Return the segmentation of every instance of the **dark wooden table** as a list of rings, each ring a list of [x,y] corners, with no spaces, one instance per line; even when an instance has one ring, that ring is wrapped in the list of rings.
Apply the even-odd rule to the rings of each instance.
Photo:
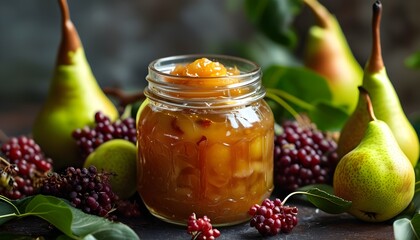
[[[368,223],[360,221],[348,214],[331,215],[320,211],[308,203],[291,199],[287,202],[291,205],[296,205],[299,209],[298,220],[298,224],[289,235],[282,234],[272,237],[263,239],[284,239],[292,240],[297,239],[301,240],[310,239],[342,240],[351,239],[367,239],[371,240],[376,239],[394,239],[393,233],[392,222],[378,223]],[[137,218],[125,219],[118,219],[129,226],[138,234],[141,239],[189,239],[190,237],[186,232],[186,227],[177,226],[166,223],[155,218],[146,213]],[[29,133],[36,113],[40,108],[36,105],[29,104],[14,108],[4,109],[0,108],[0,129],[6,134],[10,136]],[[8,232],[13,233],[20,233],[33,236],[43,236],[47,239],[52,239],[60,233],[43,220],[35,218],[25,218],[14,221],[12,221],[0,226],[0,234]],[[244,223],[235,226],[218,228],[221,232],[220,240],[227,239],[262,239],[256,229],[249,227],[249,223]],[[1,234],[0,239],[3,239]]]
[[[334,215],[325,213],[304,202],[296,201],[290,201],[290,204],[297,206],[299,210],[298,217],[298,224],[290,234],[281,234],[271,237],[264,238],[259,234],[255,228],[251,228],[248,222],[230,227],[218,227],[222,235],[217,239],[242,239],[246,240],[257,239],[276,239],[299,240],[311,239],[336,240],[358,239],[369,240],[378,240],[393,239],[392,222],[376,223],[368,223],[360,221],[347,214]],[[185,227],[169,224],[151,216],[146,213],[140,217],[127,219],[119,218],[119,220],[129,226],[139,235],[140,239],[190,239]],[[31,217],[11,221],[0,226],[0,239],[4,239],[1,234],[8,233],[15,233],[23,234],[34,237],[42,236],[46,239],[55,239],[60,233],[43,220]]]

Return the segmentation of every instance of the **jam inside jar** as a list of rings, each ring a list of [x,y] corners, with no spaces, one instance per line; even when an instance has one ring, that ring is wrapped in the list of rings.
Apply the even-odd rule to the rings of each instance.
[[[264,100],[265,91],[261,84],[261,70],[257,65],[244,59],[228,56],[210,56],[187,55],[158,59],[149,64],[149,72],[147,77],[148,85],[145,89],[146,100],[139,109],[137,117],[138,143],[138,190],[146,206],[153,215],[165,221],[181,225],[185,225],[190,214],[194,212],[199,216],[207,215],[215,226],[223,226],[236,224],[249,220],[248,210],[253,205],[270,196],[273,189],[273,173],[274,119],[270,108]]]

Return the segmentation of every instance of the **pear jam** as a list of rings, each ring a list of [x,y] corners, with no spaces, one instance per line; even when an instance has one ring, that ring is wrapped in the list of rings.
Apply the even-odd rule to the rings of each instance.
[[[270,196],[273,189],[274,118],[270,108],[263,99],[265,91],[261,84],[261,70],[257,65],[244,59],[227,56],[211,56],[203,57],[191,55],[158,59],[149,65],[148,84],[145,90],[146,100],[139,109],[137,117],[138,143],[138,191],[147,207],[153,215],[165,221],[185,226],[190,213],[195,213],[199,216],[207,215],[212,221],[212,225],[221,226],[232,225],[249,220],[248,209],[255,204]]]

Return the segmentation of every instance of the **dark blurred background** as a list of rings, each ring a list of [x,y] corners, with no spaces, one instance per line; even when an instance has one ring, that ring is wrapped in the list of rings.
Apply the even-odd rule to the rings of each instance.
[[[72,18],[81,38],[88,60],[101,87],[119,87],[129,92],[140,91],[145,85],[148,63],[157,58],[172,55],[195,53],[223,53],[241,56],[241,52],[233,46],[249,41],[256,33],[255,28],[244,13],[242,0],[114,0],[103,1],[99,0],[82,1],[68,0]],[[17,118],[25,117],[29,124],[46,96],[60,39],[60,15],[57,0],[14,0],[12,1],[0,1],[0,113],[17,112],[26,112]],[[412,115],[416,113],[420,104],[420,95],[418,91],[420,84],[420,70],[409,69],[403,64],[406,58],[420,49],[420,19],[418,15],[420,4],[418,0],[395,1],[383,0],[382,35],[383,56],[388,73],[399,95],[407,114]],[[326,0],[318,0],[337,16],[357,60],[363,65],[370,53],[371,37],[371,8],[373,1],[359,0],[348,1]],[[297,17],[294,24],[299,35],[299,45],[296,50],[296,59],[298,59],[306,32],[314,20],[312,15],[305,7]],[[0,129],[7,129],[7,124],[16,119],[0,115]]]

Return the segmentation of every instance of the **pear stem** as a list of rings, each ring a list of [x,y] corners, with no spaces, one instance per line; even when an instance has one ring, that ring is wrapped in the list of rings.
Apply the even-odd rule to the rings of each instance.
[[[0,143],[4,143],[8,141],[9,139],[9,138],[5,132],[1,129],[0,130]]]
[[[372,121],[373,121],[377,120],[376,115],[375,117],[374,110],[372,104],[371,99],[367,90],[364,88],[360,86],[358,88],[361,96],[366,104],[367,111],[369,116],[369,120]]]
[[[103,88],[103,90],[105,94],[116,98],[120,105],[120,106],[124,107],[137,101],[140,101],[145,99],[146,98],[142,90],[132,94],[128,94],[119,88],[105,87],[107,88]]]
[[[370,58],[367,64],[367,70],[371,73],[375,73],[380,71],[380,70],[384,68],[384,65],[381,50],[380,27],[382,11],[382,6],[381,2],[378,0],[373,4],[372,32],[372,50]]]
[[[71,58],[69,56],[69,52],[74,52],[81,47],[81,43],[77,31],[74,26],[70,18],[70,12],[68,7],[67,0],[59,0],[60,9],[62,17],[62,32],[61,41],[58,54],[57,61],[57,65],[68,65],[72,64]]]
[[[330,13],[327,9],[316,0],[304,0],[303,2],[309,7],[314,14],[315,15],[318,26],[319,26],[325,29],[330,27],[330,21],[329,19],[331,14]]]

